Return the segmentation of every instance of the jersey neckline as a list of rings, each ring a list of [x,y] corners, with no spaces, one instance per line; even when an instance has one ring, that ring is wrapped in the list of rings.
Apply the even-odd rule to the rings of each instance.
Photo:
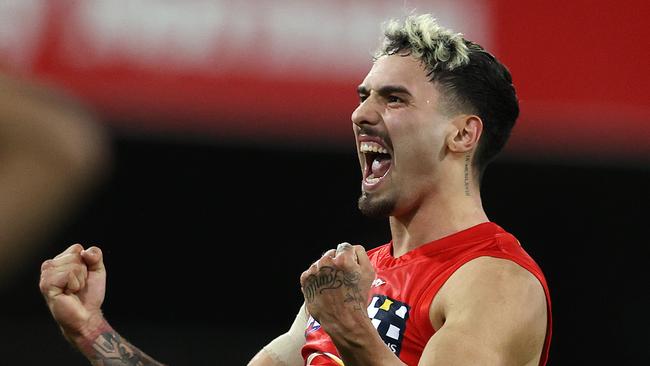
[[[428,256],[438,253],[460,246],[472,245],[488,237],[492,237],[506,232],[501,227],[494,223],[488,221],[468,228],[421,245],[399,257],[393,257],[393,240],[381,247],[377,248],[379,251],[383,252],[381,256],[384,261],[389,261],[390,263],[383,262],[389,266],[400,264],[421,256]]]

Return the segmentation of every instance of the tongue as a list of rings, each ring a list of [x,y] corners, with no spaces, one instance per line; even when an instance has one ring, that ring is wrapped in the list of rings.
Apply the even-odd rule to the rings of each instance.
[[[371,168],[371,173],[372,171],[371,177],[378,178],[384,176],[388,170],[391,164],[391,160],[389,155],[379,155],[373,160]]]

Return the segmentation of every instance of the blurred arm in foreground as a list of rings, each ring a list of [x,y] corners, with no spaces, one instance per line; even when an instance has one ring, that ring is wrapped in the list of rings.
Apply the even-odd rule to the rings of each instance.
[[[0,288],[6,282],[22,261],[68,217],[88,192],[105,175],[110,159],[106,137],[89,112],[73,99],[58,91],[39,85],[7,76],[0,72]]]

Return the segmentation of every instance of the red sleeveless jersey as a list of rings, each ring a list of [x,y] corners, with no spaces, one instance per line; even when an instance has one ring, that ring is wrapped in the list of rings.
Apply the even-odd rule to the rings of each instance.
[[[407,365],[417,365],[426,344],[435,332],[429,318],[429,310],[433,299],[446,280],[459,268],[466,263],[479,257],[487,256],[511,260],[532,273],[542,284],[546,296],[548,316],[547,333],[539,365],[545,365],[548,358],[552,330],[551,303],[548,287],[542,271],[534,261],[524,250],[515,237],[505,231],[496,224],[487,222],[420,246],[398,258],[393,257],[391,242],[367,252],[376,272],[376,277],[371,288],[368,314],[373,324],[388,347]],[[330,338],[314,319],[310,317],[305,331],[306,343],[301,350],[306,365],[343,365],[338,352]]]

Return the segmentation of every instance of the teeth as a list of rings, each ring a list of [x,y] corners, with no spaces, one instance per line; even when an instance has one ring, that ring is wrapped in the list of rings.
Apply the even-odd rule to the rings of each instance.
[[[370,184],[374,184],[380,180],[382,178],[376,177],[367,177],[366,180],[366,182]]]
[[[364,153],[371,152],[386,154],[388,154],[388,150],[379,145],[379,144],[371,142],[362,142],[360,145],[360,152]]]

